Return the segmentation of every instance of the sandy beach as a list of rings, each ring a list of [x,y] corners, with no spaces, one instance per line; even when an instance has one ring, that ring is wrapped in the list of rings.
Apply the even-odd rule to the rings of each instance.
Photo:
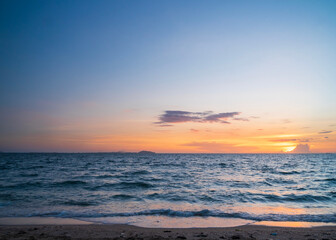
[[[328,226],[308,228],[276,227],[253,225],[246,225],[237,227],[221,228],[145,228],[128,225],[124,225],[114,224],[109,225],[89,224],[91,225],[82,224],[80,225],[6,225],[0,226],[0,239],[27,239],[31,240],[38,239],[126,239],[130,240],[135,239],[151,240],[158,239],[176,239],[180,240],[187,239],[271,239],[287,239],[297,240],[304,239],[310,240],[314,239],[329,240],[336,239],[336,226]]]

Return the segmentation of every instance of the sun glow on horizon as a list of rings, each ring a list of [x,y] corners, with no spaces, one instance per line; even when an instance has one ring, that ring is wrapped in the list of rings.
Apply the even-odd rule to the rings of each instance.
[[[296,146],[290,146],[292,147],[287,147],[283,148],[283,151],[286,152],[290,152],[296,148]]]

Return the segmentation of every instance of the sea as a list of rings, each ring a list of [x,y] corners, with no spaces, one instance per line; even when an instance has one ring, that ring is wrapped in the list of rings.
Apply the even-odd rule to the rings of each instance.
[[[299,222],[329,224],[336,224],[336,154],[165,154],[143,153],[0,153],[0,218],[11,217],[43,217],[69,218],[97,223],[120,223],[151,227],[214,227],[255,223],[268,221],[275,222]]]

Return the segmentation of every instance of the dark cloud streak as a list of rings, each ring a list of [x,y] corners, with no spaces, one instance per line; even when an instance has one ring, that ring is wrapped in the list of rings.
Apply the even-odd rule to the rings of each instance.
[[[297,139],[272,139],[268,141],[275,142],[288,142],[297,141]]]
[[[229,119],[237,120],[242,121],[248,121],[248,119],[244,118],[236,118],[235,116],[242,114],[239,112],[230,112],[218,113],[214,113],[211,111],[198,112],[178,111],[167,110],[163,114],[159,116],[159,121],[154,123],[160,125],[160,126],[169,125],[173,123],[197,122],[203,123],[207,122],[212,123],[216,122],[217,123],[230,124]]]
[[[323,131],[319,132],[319,134],[326,134],[334,132],[332,131]]]

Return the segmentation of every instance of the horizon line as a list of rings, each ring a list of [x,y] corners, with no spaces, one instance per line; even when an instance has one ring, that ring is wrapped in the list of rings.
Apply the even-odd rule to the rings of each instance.
[[[36,154],[40,153],[47,154],[86,154],[95,153],[93,154],[101,153],[112,154],[110,153],[127,154],[141,154],[141,151],[128,152],[126,151],[110,151],[94,152],[96,151],[88,152],[65,152],[59,151],[61,152],[53,151],[45,151],[47,152],[39,151],[0,151],[0,154],[13,154],[17,153],[26,154]],[[234,152],[226,153],[205,152],[195,152],[197,153],[189,152],[157,152],[149,151],[148,149],[149,154],[336,154],[336,152],[314,152],[302,153],[282,152],[273,152],[275,153],[269,152],[264,153],[260,152],[256,153],[251,153],[247,152],[241,153]],[[144,151],[148,151],[146,150],[141,150]]]

